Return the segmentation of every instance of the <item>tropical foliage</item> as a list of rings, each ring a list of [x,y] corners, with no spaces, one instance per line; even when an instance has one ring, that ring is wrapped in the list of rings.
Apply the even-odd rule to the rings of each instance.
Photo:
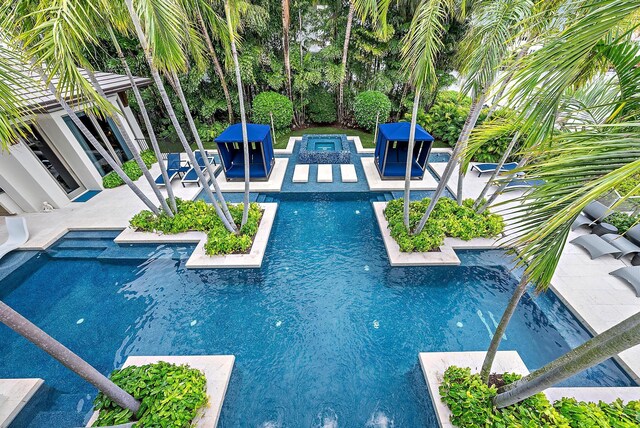
[[[214,255],[238,253],[245,253],[249,251],[258,228],[263,212],[258,204],[252,203],[249,208],[249,219],[239,230],[238,234],[228,233],[212,204],[208,204],[201,200],[187,201],[176,198],[178,211],[172,218],[164,214],[156,215],[147,210],[137,213],[130,221],[130,226],[136,230],[143,231],[169,234],[173,234],[191,231],[202,231],[207,233],[208,239],[204,249],[208,255]],[[240,225],[243,211],[243,204],[229,204],[228,207],[234,222],[238,226]]]
[[[366,91],[361,93],[356,97],[354,105],[354,116],[357,123],[360,127],[368,131],[373,131],[377,123],[383,123],[387,122],[390,116],[392,105],[388,97],[383,93],[379,91]]]
[[[253,101],[252,109],[253,113],[253,121],[256,123],[271,125],[273,120],[273,125],[276,130],[281,130],[290,128],[293,120],[293,103],[285,96],[272,91],[260,93]]]
[[[327,90],[321,87],[315,87],[310,93],[310,98],[307,113],[310,121],[317,124],[333,124],[337,119],[337,108],[334,95]]]
[[[136,421],[136,426],[145,427],[158,427],[162,426],[181,427],[188,427],[196,416],[198,410],[207,404],[206,379],[203,373],[186,365],[177,365],[163,362],[139,366],[131,366],[113,371],[110,376],[111,380],[143,404],[135,418],[131,411],[120,407],[100,392],[94,401],[94,409],[99,411],[99,416],[92,426],[112,426]]]
[[[408,234],[403,223],[403,199],[397,199],[390,201],[385,208],[384,215],[388,222],[391,235],[396,241],[403,252],[420,252],[431,251],[442,245],[446,236],[468,240],[481,237],[494,237],[500,234],[504,227],[503,218],[497,215],[487,212],[479,214],[471,208],[473,200],[466,200],[461,207],[449,198],[442,198],[436,205],[435,210],[421,233],[412,235]],[[430,202],[429,197],[419,201],[411,201],[410,206],[410,221],[413,225],[418,222],[426,210]]]
[[[134,160],[129,160],[122,165],[122,168],[129,178],[134,181],[140,178],[143,174],[140,168]],[[118,176],[118,174],[112,171],[103,177],[103,186],[108,189],[117,187],[126,183]],[[140,153],[141,156],[146,167],[149,168],[157,161],[153,151],[147,150]]]

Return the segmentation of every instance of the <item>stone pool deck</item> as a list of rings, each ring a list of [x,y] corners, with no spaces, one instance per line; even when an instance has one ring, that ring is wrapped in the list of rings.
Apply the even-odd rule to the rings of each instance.
[[[0,428],[7,428],[22,409],[44,383],[43,379],[33,378],[26,378],[22,379],[0,379]]]

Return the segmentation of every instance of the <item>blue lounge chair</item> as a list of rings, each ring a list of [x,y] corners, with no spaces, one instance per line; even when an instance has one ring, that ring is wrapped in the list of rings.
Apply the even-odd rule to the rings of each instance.
[[[509,182],[505,188],[505,190],[519,190],[530,189],[544,184],[544,180],[536,180],[518,179],[514,179]]]
[[[478,164],[474,164],[471,169],[478,171],[478,176],[480,176],[484,173],[493,172],[497,169],[498,165],[497,163],[480,163]],[[500,168],[500,172],[508,172],[513,170],[518,167],[518,162],[509,162],[511,163],[506,163]]]
[[[196,184],[200,187],[200,182],[198,176],[196,172],[195,167],[191,167],[180,180],[184,188],[186,184]],[[196,162],[198,166],[203,172],[206,171],[206,167],[204,159],[200,151],[196,151],[195,156]],[[213,157],[208,155],[205,151],[205,155],[211,164],[213,161]]]
[[[170,153],[167,157],[167,172],[170,183],[174,178],[186,172],[190,169],[189,163],[183,164],[179,153]],[[166,184],[163,177],[161,173],[155,180],[155,183],[160,186],[165,186]]]

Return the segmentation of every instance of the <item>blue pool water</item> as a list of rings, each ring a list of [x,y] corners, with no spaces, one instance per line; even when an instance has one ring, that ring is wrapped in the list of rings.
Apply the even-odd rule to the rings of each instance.
[[[305,135],[306,149],[310,151],[338,151],[342,150],[342,142],[343,136],[339,135]]]
[[[457,267],[390,268],[370,203],[376,194],[274,194],[280,204],[262,269],[246,270],[186,270],[184,263],[193,246],[141,246],[120,248],[110,243],[108,232],[100,237],[71,235],[49,251],[31,259],[23,267],[0,282],[0,297],[106,374],[123,363],[128,355],[201,354],[235,354],[236,360],[221,416],[220,427],[294,427],[437,426],[417,356],[422,351],[466,351],[487,349],[494,322],[498,320],[518,280],[508,270],[509,259],[499,251],[458,252],[464,264]],[[0,377],[44,377],[47,388],[14,427],[78,427],[88,416],[95,390],[6,327],[0,325]],[[501,349],[516,349],[531,370],[542,365],[590,337],[552,293],[537,296],[525,296],[510,325]],[[631,385],[631,381],[611,360],[566,382],[571,385]]]

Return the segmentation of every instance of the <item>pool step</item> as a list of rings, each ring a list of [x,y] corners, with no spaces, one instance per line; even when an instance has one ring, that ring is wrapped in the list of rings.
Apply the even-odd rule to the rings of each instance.
[[[259,203],[272,203],[277,201],[272,197],[265,194],[261,194],[257,197],[256,202]]]
[[[94,259],[101,255],[105,251],[106,247],[102,248],[90,248],[84,249],[80,248],[66,249],[59,249],[61,250],[52,249],[47,251],[47,254],[51,257],[55,259]]]
[[[98,239],[84,238],[80,239],[74,238],[66,238],[54,245],[53,249],[70,249],[81,248],[79,249],[93,248],[97,249],[100,248],[105,249],[112,244],[113,238]]]
[[[63,236],[64,239],[115,239],[123,230],[72,230]]]

